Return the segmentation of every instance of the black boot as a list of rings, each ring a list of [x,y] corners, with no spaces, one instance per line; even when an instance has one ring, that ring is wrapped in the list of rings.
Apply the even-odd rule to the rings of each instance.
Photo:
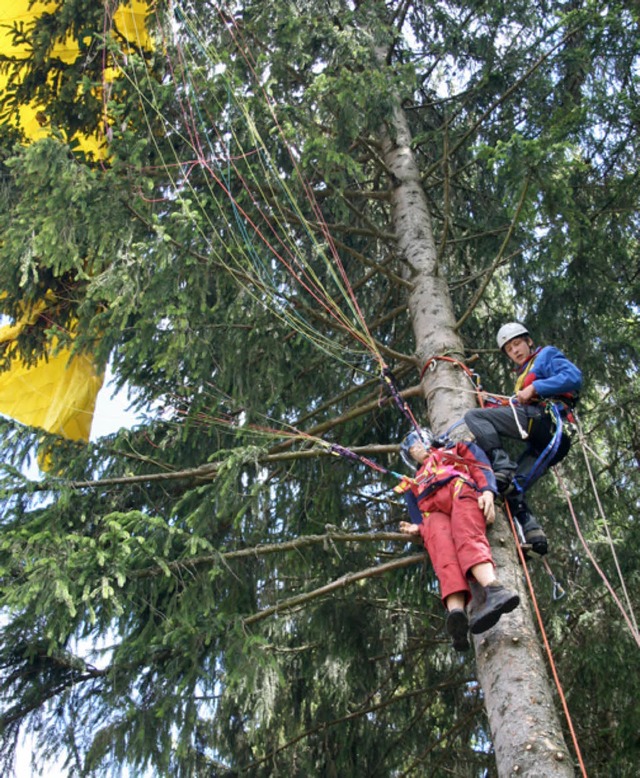
[[[519,604],[520,600],[517,593],[506,589],[496,581],[488,586],[483,587],[486,595],[484,603],[476,610],[470,621],[470,629],[473,634],[479,634],[485,632],[496,624],[502,615],[513,611]]]
[[[546,535],[535,517],[531,512],[523,497],[520,495],[507,499],[512,515],[517,521],[521,527],[524,543],[531,547],[532,551],[541,556],[546,554],[548,550],[548,543]]]
[[[497,447],[489,452],[489,456],[496,481],[499,494],[506,494],[511,491],[512,481],[516,467],[505,450]]]
[[[469,624],[465,611],[460,608],[455,608],[448,612],[445,623],[446,632],[452,637],[452,645],[455,650],[461,652],[469,650],[470,646],[467,633]]]
[[[541,556],[547,554],[548,550],[548,543],[546,535],[534,517],[530,513],[528,517],[523,523],[519,516],[518,520],[521,524],[524,537],[526,544],[530,545],[533,552]]]

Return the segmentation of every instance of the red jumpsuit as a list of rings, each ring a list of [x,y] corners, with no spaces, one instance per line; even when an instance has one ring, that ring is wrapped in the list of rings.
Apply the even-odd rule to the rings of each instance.
[[[473,444],[457,443],[454,447],[446,449],[430,449],[427,458],[418,471],[413,481],[399,487],[398,491],[410,491],[422,515],[420,532],[439,581],[443,603],[451,593],[465,592],[467,603],[471,596],[467,576],[473,566],[486,562],[494,564],[486,534],[486,520],[477,500],[483,490],[497,492],[492,470],[482,451]]]

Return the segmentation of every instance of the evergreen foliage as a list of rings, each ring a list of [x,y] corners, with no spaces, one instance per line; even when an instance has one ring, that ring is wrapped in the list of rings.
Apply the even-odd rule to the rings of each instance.
[[[640,393],[638,377],[638,9],[633,3],[545,2],[427,4],[420,2],[158,2],[149,23],[158,41],[153,53],[131,48],[109,96],[108,158],[102,163],[76,152],[72,138],[101,126],[104,13],[102,3],[58,0],[28,34],[34,47],[25,78],[8,93],[11,101],[36,96],[46,107],[52,137],[27,146],[5,125],[0,136],[0,271],[8,316],[52,289],[58,302],[18,342],[26,360],[41,354],[45,329],[79,323],[74,347],[113,365],[119,384],[136,387],[141,423],[81,447],[3,419],[0,542],[1,763],[9,770],[21,732],[36,734],[35,760],[61,759],[69,775],[116,775],[121,768],[172,776],[239,775],[496,775],[496,768],[472,654],[462,659],[448,647],[436,581],[428,563],[394,531],[405,510],[393,497],[394,476],[332,454],[317,439],[354,448],[391,471],[399,470],[393,451],[408,423],[380,388],[378,354],[390,365],[402,390],[419,383],[406,301],[409,285],[388,203],[394,182],[382,160],[380,132],[399,98],[408,118],[437,239],[439,274],[447,280],[468,356],[487,389],[508,393],[513,381],[493,336],[502,320],[524,319],[539,343],[554,343],[579,365],[587,378],[578,416],[607,525],[600,518],[579,441],[561,469],[587,545],[620,598],[638,608]],[[640,752],[638,645],[584,549],[559,484],[550,475],[534,488],[532,501],[551,538],[550,565],[567,595],[556,601],[543,566],[529,566],[589,776],[634,776]],[[52,62],[47,56],[56,36],[96,31],[77,63]],[[52,445],[53,469],[36,483],[23,475],[42,439]],[[421,420],[427,411],[415,394],[408,402]]]

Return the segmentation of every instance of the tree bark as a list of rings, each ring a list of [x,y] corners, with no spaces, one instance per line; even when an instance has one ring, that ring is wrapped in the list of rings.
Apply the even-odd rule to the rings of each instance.
[[[549,778],[569,778],[574,772],[554,703],[553,694],[524,587],[514,540],[505,516],[501,515],[489,534],[499,576],[504,584],[519,591],[522,605],[492,629],[475,639],[477,675],[482,688],[494,746],[499,776],[525,775]],[[463,359],[463,347],[455,328],[455,318],[446,280],[437,265],[437,255],[429,208],[421,183],[419,171],[411,147],[411,136],[405,114],[398,105],[394,113],[393,122],[383,136],[385,160],[393,176],[392,199],[392,218],[400,250],[413,285],[409,295],[409,307],[416,340],[416,351],[421,368],[433,357],[446,356]],[[435,369],[426,371],[421,383],[433,431],[441,432],[460,419],[476,403],[466,374],[448,362],[434,361]]]
[[[409,293],[408,303],[416,342],[416,354],[421,370],[430,359],[435,359],[423,376],[421,384],[431,424],[435,432],[441,433],[472,406],[473,389],[466,375],[451,362],[438,360],[442,355],[463,361],[464,349],[455,327],[456,321],[446,278],[441,275],[437,263],[437,254],[428,204],[422,188],[420,173],[411,148],[411,137],[405,114],[400,107],[396,107],[393,117],[394,125],[384,139],[385,160],[393,176],[392,200],[392,218],[397,237],[400,253],[406,263],[406,272],[413,285]]]

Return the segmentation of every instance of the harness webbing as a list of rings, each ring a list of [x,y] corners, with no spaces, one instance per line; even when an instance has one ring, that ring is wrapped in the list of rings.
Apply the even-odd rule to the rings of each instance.
[[[379,472],[390,475],[400,480],[406,479],[405,475],[398,473],[383,466],[367,457],[361,455],[341,445],[334,443],[330,443],[321,439],[317,439],[318,443],[328,448],[332,454],[348,459],[361,462],[363,464]]]
[[[547,469],[555,456],[561,443],[563,431],[563,423],[558,404],[549,403],[547,410],[553,414],[556,427],[553,437],[539,456],[525,479],[520,479],[520,476],[515,476],[512,482],[518,492],[525,493],[532,482],[536,480],[539,475]]]

